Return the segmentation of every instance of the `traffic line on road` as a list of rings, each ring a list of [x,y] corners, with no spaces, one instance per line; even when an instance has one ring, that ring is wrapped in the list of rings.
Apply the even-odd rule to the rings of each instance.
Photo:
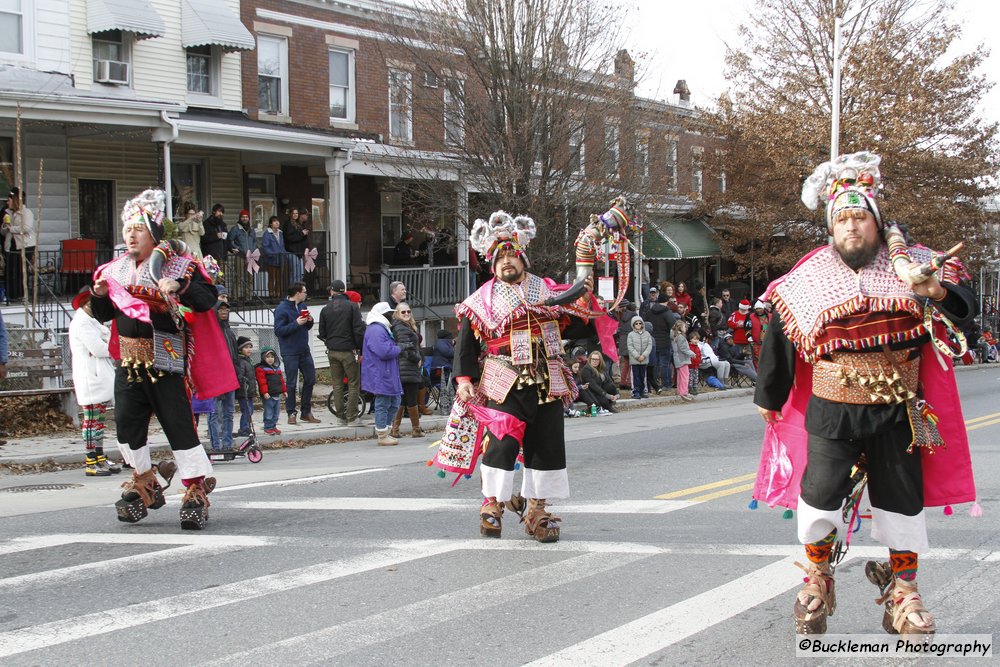
[[[69,533],[19,537],[0,545],[0,555],[77,543],[114,544],[180,545],[193,545],[210,546],[218,548],[233,548],[249,546],[262,546],[274,543],[275,538],[253,536],[200,534],[196,533],[160,534],[118,533]]]
[[[386,472],[389,468],[374,468],[327,474],[281,480],[267,481],[249,483],[226,486],[220,486],[215,489],[214,493],[270,486],[288,486],[312,483],[329,479],[347,477],[377,472]]]
[[[967,431],[972,431],[981,428],[998,424],[1000,424],[1000,417],[989,421],[981,422],[971,426],[967,426]]]
[[[227,503],[226,508],[266,510],[359,511],[391,511],[395,512],[458,511],[476,512],[481,504],[479,500],[446,498],[402,498],[325,497],[321,498],[306,498],[284,501],[251,501]],[[561,514],[587,513],[592,514],[664,514],[691,506],[692,501],[626,500],[606,500],[587,503],[549,505]]]
[[[433,627],[438,624],[483,617],[494,608],[632,564],[649,556],[641,553],[615,554],[592,552],[537,567],[358,619],[293,637],[205,663],[213,667],[240,666],[251,664],[300,664],[313,661],[324,663],[335,662],[333,658],[369,646],[398,639]]]
[[[998,413],[994,413],[970,419],[965,420],[965,424],[968,426],[980,422],[993,419],[1000,418],[1000,412],[996,412]]]
[[[0,658],[168,619],[254,599],[402,563],[443,554],[455,548],[448,542],[443,540],[432,540],[415,549],[411,544],[403,550],[390,544],[381,550],[344,559],[299,568],[214,587],[209,596],[203,589],[164,598],[150,600],[62,620],[0,633]]]
[[[797,557],[792,556],[776,562],[707,591],[568,647],[528,664],[535,667],[571,666],[592,665],[605,667],[613,665],[628,665],[765,602],[801,584],[803,575],[793,564]]]
[[[709,490],[716,489],[751,480],[756,479],[756,473],[750,473],[744,475],[684,489],[655,496],[659,500],[668,500],[675,499]],[[752,488],[752,484],[748,486],[741,486],[735,489],[731,489],[718,495],[712,495],[700,497],[707,500],[742,491]],[[688,499],[694,501],[699,500],[699,498]]]
[[[115,575],[130,575],[141,569],[174,564],[185,560],[200,559],[242,549],[245,547],[229,545],[196,544],[176,547],[171,547],[156,551],[134,554],[117,558],[98,561],[83,562],[66,567],[14,576],[0,579],[0,594],[6,591],[31,586],[51,586],[83,581],[91,582]]]

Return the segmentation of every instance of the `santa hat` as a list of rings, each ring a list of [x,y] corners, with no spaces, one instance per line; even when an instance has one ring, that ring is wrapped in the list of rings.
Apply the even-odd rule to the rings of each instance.
[[[804,183],[801,197],[804,204],[812,210],[816,210],[820,204],[825,204],[828,231],[832,226],[836,214],[845,209],[858,209],[871,211],[880,230],[884,227],[876,198],[880,183],[880,156],[866,151],[856,153],[843,155],[832,161],[821,163]]]
[[[123,237],[127,228],[136,224],[144,224],[157,244],[163,239],[166,203],[166,194],[163,190],[155,189],[148,189],[126,202],[121,213],[121,218],[123,225]]]
[[[739,304],[739,311],[745,313],[749,311],[751,305],[748,299],[743,299]]]
[[[755,309],[766,309],[766,306],[763,300],[758,299],[755,303],[754,306]]]
[[[536,227],[532,218],[525,216],[514,217],[501,210],[493,213],[488,220],[477,219],[473,225],[470,235],[470,244],[474,250],[484,256],[491,265],[491,269],[495,268],[496,259],[502,255],[511,252],[522,259],[526,267],[531,266],[525,251],[536,234]]]

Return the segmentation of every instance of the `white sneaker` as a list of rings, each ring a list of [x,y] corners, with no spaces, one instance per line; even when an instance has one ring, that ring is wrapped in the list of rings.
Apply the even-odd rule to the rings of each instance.
[[[609,416],[613,414],[609,411],[605,409],[601,408],[600,407],[597,413],[597,416]]]

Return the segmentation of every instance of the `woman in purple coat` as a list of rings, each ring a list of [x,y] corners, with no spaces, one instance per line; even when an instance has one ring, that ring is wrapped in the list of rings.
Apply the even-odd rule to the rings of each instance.
[[[361,389],[375,395],[374,405],[376,430],[379,445],[396,445],[399,441],[389,435],[390,422],[399,407],[402,390],[398,362],[400,347],[394,342],[390,324],[385,314],[392,310],[386,302],[380,302],[373,307],[366,319],[367,328],[364,336],[361,369]]]

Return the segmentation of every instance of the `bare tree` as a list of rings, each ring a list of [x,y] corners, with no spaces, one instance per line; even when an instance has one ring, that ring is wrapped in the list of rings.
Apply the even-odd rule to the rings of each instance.
[[[387,61],[399,58],[415,65],[418,75],[432,77],[441,92],[413,99],[413,126],[439,127],[441,150],[453,156],[464,172],[471,190],[478,193],[469,217],[486,216],[494,207],[534,216],[539,232],[531,251],[535,269],[560,273],[568,264],[571,241],[590,213],[602,211],[612,197],[625,191],[634,199],[643,195],[645,183],[635,166],[635,64],[621,47],[620,16],[605,5],[591,0],[423,0],[414,14],[392,16],[393,38],[384,48]],[[421,201],[434,214],[454,215],[455,192],[443,189],[420,159],[407,162],[407,185],[410,201]]]
[[[742,45],[727,51],[727,72],[731,87],[714,118],[715,132],[725,137],[726,153],[711,169],[726,171],[727,192],[707,199],[705,207],[716,213],[714,224],[720,231],[724,254],[734,257],[745,272],[753,257],[759,278],[786,271],[803,252],[826,239],[822,212],[810,213],[799,201],[800,186],[816,164],[829,159],[834,17],[859,15],[844,22],[840,153],[870,150],[882,155],[883,215],[907,223],[917,241],[933,247],[949,247],[959,240],[971,241],[966,257],[974,266],[982,257],[988,225],[979,201],[994,192],[998,169],[997,124],[986,121],[976,108],[991,85],[977,70],[988,53],[983,46],[954,58],[948,55],[961,29],[949,22],[949,3],[944,0],[882,0],[867,7],[855,0],[760,0],[748,24],[741,27]]]

